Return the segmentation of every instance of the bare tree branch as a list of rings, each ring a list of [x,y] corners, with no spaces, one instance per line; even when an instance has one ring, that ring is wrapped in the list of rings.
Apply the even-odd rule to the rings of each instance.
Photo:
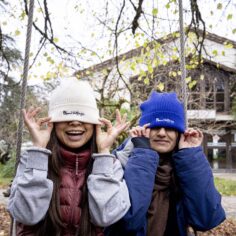
[[[202,62],[201,61],[202,50],[204,46],[204,42],[206,34],[206,29],[205,22],[202,18],[201,13],[198,6],[197,0],[190,0],[191,11],[192,15],[191,21],[187,30],[186,34],[188,34],[191,29],[193,29],[197,37],[198,41],[198,46],[197,44],[196,49],[198,52],[198,63]],[[200,28],[200,24],[202,25],[203,29],[203,31],[201,35],[199,35],[198,29]]]
[[[139,0],[138,7],[134,10],[136,10],[136,14],[133,20],[132,25],[132,32],[134,36],[135,32],[139,25],[138,21],[140,17],[143,12],[142,8],[143,0]],[[129,1],[132,2],[131,0]]]

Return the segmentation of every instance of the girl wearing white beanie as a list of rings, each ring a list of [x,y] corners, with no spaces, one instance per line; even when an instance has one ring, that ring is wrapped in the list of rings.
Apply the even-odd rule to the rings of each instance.
[[[96,225],[103,227],[112,224],[124,216],[130,206],[128,190],[123,177],[123,170],[119,161],[110,153],[110,149],[118,135],[129,126],[125,117],[121,117],[119,111],[116,112],[116,123],[114,127],[108,119],[100,118],[92,88],[87,82],[73,78],[62,84],[53,91],[49,104],[49,117],[36,119],[41,108],[31,108],[27,111],[23,110],[24,121],[29,131],[34,146],[22,154],[15,178],[12,185],[8,208],[9,212],[16,222],[16,235],[53,235],[67,236],[71,235],[90,236],[103,236],[103,229]],[[101,131],[101,125],[106,127],[106,132]]]

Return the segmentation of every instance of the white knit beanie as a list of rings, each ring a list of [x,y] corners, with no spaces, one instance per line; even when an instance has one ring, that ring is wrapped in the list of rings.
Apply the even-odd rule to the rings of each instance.
[[[68,78],[55,89],[52,93],[49,103],[49,112],[48,112],[52,122],[60,122],[77,120],[82,122],[96,124],[100,124],[99,120],[99,111],[97,107],[95,96],[92,88],[87,81],[82,81],[75,78]]]

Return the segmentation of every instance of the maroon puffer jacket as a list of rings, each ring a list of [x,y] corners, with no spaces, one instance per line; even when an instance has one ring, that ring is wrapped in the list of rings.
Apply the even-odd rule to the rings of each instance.
[[[61,149],[61,152],[64,159],[64,165],[61,171],[61,177],[62,177],[59,191],[60,195],[60,201],[61,219],[65,226],[60,235],[63,236],[74,236],[76,231],[79,226],[81,217],[81,205],[82,189],[85,182],[85,178],[86,168],[90,159],[91,155],[89,150],[84,151],[77,154],[72,153],[65,150]],[[21,224],[17,224],[17,236],[31,236],[35,235],[36,226],[26,226]],[[96,227],[96,236],[104,236],[102,228]]]

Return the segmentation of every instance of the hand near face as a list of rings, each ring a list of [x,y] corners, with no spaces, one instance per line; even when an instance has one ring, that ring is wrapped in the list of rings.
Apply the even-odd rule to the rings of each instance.
[[[134,127],[129,131],[129,135],[132,137],[143,137],[141,136],[148,138],[149,138],[150,134],[150,128],[146,128],[150,125],[148,124],[143,125],[145,126],[138,126]]]
[[[196,147],[201,145],[203,140],[203,134],[200,130],[191,128],[190,128],[186,130],[184,134],[181,134],[180,140],[179,143],[179,149],[183,148],[187,148]]]
[[[101,130],[101,125],[96,125],[96,140],[99,154],[100,153],[109,153],[112,146],[115,140],[121,132],[126,130],[129,126],[129,122],[126,122],[126,115],[123,116],[123,118],[120,114],[119,110],[116,110],[116,121],[114,127],[110,121],[104,118],[101,118],[100,121],[102,124],[102,125],[106,126],[106,132]]]
[[[39,118],[37,119],[36,117],[39,113],[41,109],[41,108],[37,107],[39,108],[30,108],[27,112],[24,108],[22,111],[25,124],[29,131],[32,139],[33,145],[39,147],[45,148],[50,138],[51,133],[53,126],[53,125],[50,121],[51,118],[49,117]]]

